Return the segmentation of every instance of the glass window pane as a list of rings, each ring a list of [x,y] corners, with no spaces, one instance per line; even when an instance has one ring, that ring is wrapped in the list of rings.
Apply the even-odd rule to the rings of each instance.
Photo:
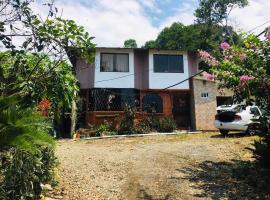
[[[183,56],[181,55],[170,55],[168,61],[169,59],[168,63],[169,61],[169,69],[168,71],[172,73],[182,73],[184,72],[183,65]]]
[[[113,54],[101,54],[101,64],[100,62],[101,66],[100,71],[105,72],[112,72],[113,70],[113,62],[114,64],[113,60],[114,56]]]
[[[128,56],[130,55],[126,54],[116,54],[116,62],[115,71],[120,72],[128,72],[129,70],[129,58]]]
[[[167,72],[168,70],[168,56],[166,55],[154,55],[154,72]]]

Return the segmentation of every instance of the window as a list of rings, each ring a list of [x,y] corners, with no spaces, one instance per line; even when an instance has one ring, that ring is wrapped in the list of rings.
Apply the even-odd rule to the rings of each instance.
[[[145,111],[149,113],[154,113],[152,112],[159,113],[163,113],[163,103],[162,99],[158,94],[154,93],[149,93],[145,95],[142,100],[143,106],[142,104],[143,110],[144,111]]]
[[[129,72],[129,54],[127,53],[101,53],[100,70],[102,72]]]
[[[138,108],[140,107],[140,95],[139,90],[135,89],[125,89],[127,88],[122,89],[110,88],[111,89],[101,88],[95,88],[90,90],[89,95],[89,101],[88,110],[93,111],[120,111],[124,110],[125,104],[135,106]]]
[[[209,96],[209,94],[207,93],[201,93],[201,98],[208,98]]]
[[[155,54],[154,57],[154,72],[163,73],[184,73],[183,62],[183,56],[181,55],[167,55]]]

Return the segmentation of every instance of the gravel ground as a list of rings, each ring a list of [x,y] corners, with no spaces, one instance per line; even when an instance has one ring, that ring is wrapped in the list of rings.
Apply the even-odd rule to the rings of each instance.
[[[237,197],[244,194],[242,190],[235,189],[234,180],[229,179],[226,174],[218,174],[220,167],[232,165],[238,160],[251,160],[251,153],[244,147],[250,147],[252,142],[258,137],[244,137],[237,135],[233,135],[227,138],[222,138],[216,133],[205,133],[203,134],[185,134],[173,136],[154,136],[135,138],[126,138],[78,141],[68,140],[61,140],[58,142],[57,153],[60,163],[59,170],[59,177],[60,185],[65,192],[64,199],[80,200],[93,199],[110,199],[114,200],[119,199],[148,199],[152,200],[179,199],[233,199],[242,199]]]

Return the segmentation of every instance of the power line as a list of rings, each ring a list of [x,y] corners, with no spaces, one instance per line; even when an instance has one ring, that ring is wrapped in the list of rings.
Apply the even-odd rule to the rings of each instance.
[[[115,80],[123,78],[130,76],[134,76],[132,75],[137,76],[134,74],[130,74],[126,75],[113,78],[107,79],[102,80],[94,82],[94,83],[98,83],[103,82]]]
[[[169,86],[163,89],[164,90],[168,89],[183,83],[189,80],[198,75],[202,74],[202,73],[206,71],[203,70],[199,72],[183,80],[179,82]]]
[[[138,76],[134,73],[126,75],[113,78],[107,79],[96,81],[93,83],[98,83],[103,82],[115,80],[127,77],[131,76],[135,76],[133,77]],[[142,71],[149,71],[149,72],[153,70],[153,68],[144,70]]]
[[[261,27],[270,22],[270,19],[268,20],[262,24],[257,26],[247,32],[251,32]]]

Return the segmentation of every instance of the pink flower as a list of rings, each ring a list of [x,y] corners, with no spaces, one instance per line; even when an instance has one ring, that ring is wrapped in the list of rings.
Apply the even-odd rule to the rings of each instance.
[[[254,77],[253,76],[243,75],[240,77],[240,87],[242,87],[243,88],[246,84],[247,82],[254,79]]]
[[[215,78],[216,77],[212,74],[205,72],[203,73],[203,77],[204,77],[208,80],[214,80]]]
[[[239,57],[241,61],[245,61],[247,57],[248,56],[244,53],[241,53],[239,56]]]
[[[204,59],[205,60],[211,57],[211,56],[208,52],[201,50],[199,50],[199,54],[200,58]]]
[[[199,50],[199,54],[200,58],[210,65],[210,66],[214,67],[219,65],[219,62],[212,56],[207,52],[202,50]]]
[[[219,61],[218,61],[214,58],[213,58],[208,61],[208,62],[210,66],[215,67],[219,65]]]
[[[230,47],[230,46],[227,42],[223,42],[220,44],[220,48],[224,50],[231,48]]]
[[[250,80],[253,80],[254,78],[254,77],[246,75],[242,75],[240,78],[240,82],[246,82]]]

